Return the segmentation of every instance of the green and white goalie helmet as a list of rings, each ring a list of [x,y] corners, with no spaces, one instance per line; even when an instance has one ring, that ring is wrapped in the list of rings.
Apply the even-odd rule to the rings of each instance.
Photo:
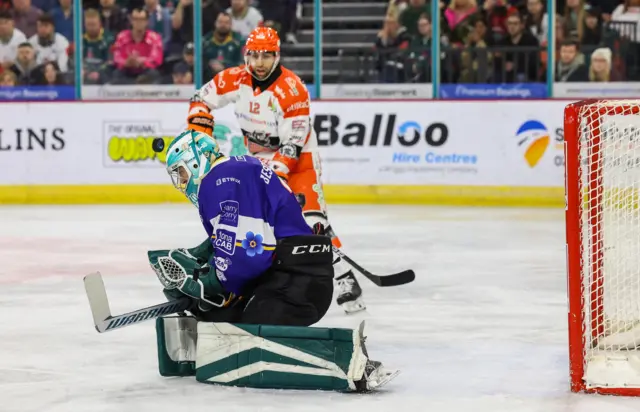
[[[174,186],[179,190],[198,208],[198,193],[201,181],[208,173],[211,169],[214,161],[221,156],[217,142],[209,135],[191,130],[187,130],[175,138],[170,144],[167,150],[166,161],[166,167]]]

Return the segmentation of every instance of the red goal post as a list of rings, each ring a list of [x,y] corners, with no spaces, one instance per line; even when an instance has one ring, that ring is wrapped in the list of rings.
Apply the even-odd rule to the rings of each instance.
[[[640,100],[587,100],[568,105],[564,110],[567,268],[569,309],[569,352],[571,391],[636,396],[640,396],[640,212],[639,208],[640,180]]]

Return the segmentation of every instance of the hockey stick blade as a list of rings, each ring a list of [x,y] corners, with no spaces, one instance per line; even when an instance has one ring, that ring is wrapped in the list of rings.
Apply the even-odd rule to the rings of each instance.
[[[112,316],[110,310],[105,288],[101,273],[98,272],[85,276],[84,281],[85,289],[89,302],[96,330],[101,333],[117,329],[165,315],[185,311],[191,306],[191,299],[185,298],[167,302],[120,315]]]
[[[359,265],[340,250],[334,246],[333,251],[339,256],[349,263],[353,267],[360,272],[371,281],[378,286],[383,287],[397,286],[413,282],[415,279],[415,274],[413,270],[407,270],[390,275],[380,276],[373,274]]]

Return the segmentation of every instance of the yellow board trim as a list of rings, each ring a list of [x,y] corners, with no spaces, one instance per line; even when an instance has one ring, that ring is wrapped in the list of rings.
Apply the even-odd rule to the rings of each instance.
[[[542,207],[565,207],[564,187],[518,187],[496,186],[420,186],[386,185],[367,186],[363,185],[325,185],[324,190],[325,199],[330,204],[395,204],[428,205],[489,206]],[[54,204],[58,205],[93,204],[145,204],[187,202],[186,198],[171,185],[152,185],[137,184],[133,185],[42,185],[0,186],[0,204],[6,205],[17,204]]]

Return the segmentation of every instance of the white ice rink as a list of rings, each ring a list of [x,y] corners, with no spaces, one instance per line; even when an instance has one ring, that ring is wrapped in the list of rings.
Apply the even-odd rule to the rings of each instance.
[[[334,305],[319,326],[355,327],[364,317],[369,325],[368,349],[373,358],[403,372],[380,393],[365,395],[302,391],[277,391],[219,387],[197,383],[193,378],[161,378],[157,372],[154,326],[153,321],[102,334],[95,332],[82,282],[82,276],[97,269],[103,273],[113,312],[119,313],[162,302],[161,286],[147,264],[146,250],[196,246],[205,236],[195,209],[187,205],[167,206],[113,207],[0,207],[0,412],[164,412],[297,411],[428,412],[481,411],[600,412],[640,411],[639,399],[570,394],[569,390],[564,229],[563,210],[486,209],[372,206],[335,206],[330,209],[331,218],[348,254],[374,272],[384,273],[412,267],[418,276],[414,284],[393,288],[379,288],[360,276],[368,313],[348,317]]]

